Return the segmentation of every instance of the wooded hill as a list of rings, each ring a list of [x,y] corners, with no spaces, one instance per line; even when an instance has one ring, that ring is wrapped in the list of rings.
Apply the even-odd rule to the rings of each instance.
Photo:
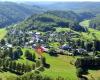
[[[100,15],[98,15],[90,21],[90,27],[95,29],[100,30]]]
[[[33,14],[41,13],[43,10],[43,9],[37,6],[33,6],[22,4],[15,3],[11,2],[0,2],[0,27],[4,27],[12,24],[13,23],[19,22],[23,20],[29,16]]]
[[[34,15],[36,16],[33,15],[24,21],[20,23],[15,26],[17,28],[25,29],[26,28],[32,30],[36,29],[40,31],[47,32],[45,31],[55,30],[55,26],[56,27],[71,28],[72,30],[79,31],[84,31],[82,32],[86,31],[86,28],[83,27],[79,25],[79,21],[83,20],[82,19],[81,16],[77,14],[72,11],[67,11],[69,12],[63,11],[50,11],[46,12],[42,14]],[[57,14],[58,13],[60,14]]]
[[[40,3],[34,3],[36,2],[32,3],[33,2],[29,3],[30,2],[25,3],[21,3],[5,2],[0,2],[0,27],[4,27],[10,25],[14,23],[19,22],[32,15],[33,14],[39,14],[49,10],[48,14],[49,13],[50,13],[59,17],[67,18],[75,21],[79,21],[83,19],[88,19],[92,18],[97,14],[99,13],[99,6],[98,4],[100,3],[84,3],[86,2],[82,3],[77,3],[79,2],[73,3],[70,2],[66,3],[62,3],[64,2],[60,3],[59,2],[57,3],[49,3],[51,4],[44,3],[46,4]],[[79,14],[77,14],[73,12],[72,11],[74,11],[78,13]],[[50,11],[52,10],[59,10],[57,11]],[[70,9],[71,11],[69,11]],[[58,13],[60,14],[57,14]]]

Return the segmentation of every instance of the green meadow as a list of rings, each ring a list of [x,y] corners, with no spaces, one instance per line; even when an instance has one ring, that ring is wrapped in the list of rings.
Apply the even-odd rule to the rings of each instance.
[[[0,40],[5,37],[5,36],[7,32],[5,28],[1,29],[0,30]]]

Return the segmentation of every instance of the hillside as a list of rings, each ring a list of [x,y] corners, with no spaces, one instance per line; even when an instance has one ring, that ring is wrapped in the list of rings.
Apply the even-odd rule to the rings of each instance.
[[[78,14],[72,11],[63,11],[59,10],[55,10],[53,11],[49,11],[46,13],[51,14],[52,14],[59,17],[71,20],[77,22],[81,21],[82,19],[82,17]],[[58,15],[58,13],[59,13],[59,14]]]
[[[48,31],[55,30],[55,27],[70,28],[73,30],[78,31],[84,31],[82,32],[86,31],[85,28],[79,25],[79,20],[80,20],[78,15],[75,13],[71,11],[66,12],[62,11],[57,11],[58,12],[59,12],[58,16],[56,12],[55,14],[56,11],[49,11],[50,12],[46,12],[44,13],[39,15],[35,15],[34,17],[34,15],[30,17],[24,21],[20,23],[15,26],[17,28],[25,29],[25,28],[33,30],[37,30],[45,32]]]
[[[99,34],[100,36],[100,31],[92,28],[91,29],[90,24],[91,20],[85,20],[81,22],[80,21],[80,25],[81,25],[88,28],[88,32],[86,33],[81,34],[84,36],[82,37],[90,41],[94,39],[93,34],[94,34],[96,39],[99,40],[100,40]]]
[[[44,11],[43,10],[43,9],[37,6],[33,6],[22,4],[15,3],[11,2],[0,2],[0,27],[4,27],[10,25],[14,23],[19,22],[23,20],[33,14],[38,14]]]
[[[89,24],[90,27],[95,29],[100,30],[100,15],[98,15],[90,21],[90,26]]]
[[[95,17],[95,15],[99,13],[99,3],[90,3],[92,2],[87,3],[83,2],[84,3],[78,2],[73,2],[63,3],[63,2],[61,3],[57,2],[59,3],[54,2],[56,3],[52,2],[50,3],[44,2],[46,3],[32,2],[18,3],[8,2],[0,2],[0,27],[4,27],[10,25],[21,21],[25,19],[33,14],[39,14],[46,11],[50,10],[50,11],[54,10],[58,10],[59,11],[55,11],[56,13],[62,10],[63,13],[67,13],[63,15],[66,15],[62,17],[64,17],[68,18],[69,13],[71,16],[69,17],[74,18],[75,21],[79,21],[85,19],[89,19]],[[70,11],[75,11],[76,13],[72,12]],[[62,13],[60,12],[60,16]],[[79,14],[76,14],[77,12]],[[54,15],[54,11],[53,13]],[[69,12],[66,12],[67,11]]]

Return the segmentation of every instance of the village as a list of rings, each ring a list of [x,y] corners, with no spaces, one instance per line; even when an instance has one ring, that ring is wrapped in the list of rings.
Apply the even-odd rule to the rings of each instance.
[[[82,40],[81,35],[72,30],[64,31],[56,32],[58,31],[52,31],[42,32],[34,30],[19,30],[11,28],[7,28],[7,34],[4,39],[1,39],[0,46],[0,50],[1,54],[0,57],[3,58],[7,58],[6,59],[2,64],[3,66],[3,68],[1,65],[1,69],[4,69],[15,73],[19,75],[22,75],[27,72],[33,72],[38,70],[41,71],[45,71],[44,68],[50,68],[51,64],[46,62],[47,57],[43,56],[45,52],[45,55],[50,55],[48,56],[55,57],[64,56],[72,58],[67,64],[69,64],[73,66],[75,65],[78,72],[77,71],[77,76],[81,78],[83,78],[82,74],[83,75],[84,74],[83,72],[85,72],[87,73],[87,71],[90,65],[96,66],[100,65],[98,64],[92,64],[92,60],[99,61],[99,57],[100,57],[97,51],[98,47],[96,50],[95,46],[96,46],[94,42],[90,43],[85,42],[87,41]],[[24,64],[17,63],[17,61],[19,62],[25,60],[23,59],[28,60],[33,62],[31,64],[27,64],[27,62],[22,63]],[[15,70],[12,68],[14,64],[16,64],[15,67],[16,67]],[[8,65],[7,64],[12,67],[5,67],[4,65]],[[41,48],[42,50],[43,51],[38,51],[38,46],[40,50]],[[89,66],[89,64],[87,65],[87,61],[91,63]],[[85,70],[83,66],[87,66],[87,67]],[[18,69],[19,65],[22,68]],[[3,62],[3,61],[2,58],[0,62]],[[36,57],[38,54],[38,60]],[[83,60],[84,62],[84,63],[82,62]],[[79,71],[84,71],[82,72],[81,72]],[[86,64],[85,62],[86,60]],[[22,69],[23,67],[23,71]],[[67,61],[67,58],[66,59]],[[12,61],[13,60],[15,61]],[[24,68],[25,67],[27,68]]]
[[[3,47],[9,47],[8,48],[10,47],[19,46],[23,48],[23,47],[28,48],[32,48],[34,49],[37,45],[41,45],[44,49],[46,53],[47,52],[52,48],[56,50],[55,51],[58,53],[69,55],[71,56],[78,55],[89,55],[87,50],[84,43],[84,41],[82,45],[82,40],[78,39],[81,41],[76,41],[76,42],[72,39],[76,38],[80,38],[80,35],[72,31],[66,32],[62,31],[64,32],[53,32],[51,31],[44,33],[33,31],[25,31],[12,29],[12,30],[9,31],[7,35],[7,37],[4,41],[0,41],[5,43],[5,45],[3,46],[1,44],[1,49],[3,49]],[[90,55],[93,55],[92,52]]]

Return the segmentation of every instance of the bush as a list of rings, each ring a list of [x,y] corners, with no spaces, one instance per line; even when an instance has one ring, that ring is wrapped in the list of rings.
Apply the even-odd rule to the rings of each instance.
[[[41,58],[43,66],[45,66],[46,62],[46,58],[44,57],[42,57],[42,60]]]
[[[33,54],[28,50],[26,50],[25,53],[25,55],[28,60],[35,61],[36,56],[35,53]]]
[[[52,49],[50,49],[48,53],[49,53],[50,56],[58,56],[56,50]]]
[[[36,67],[40,67],[41,65],[41,61],[40,60],[36,60]]]
[[[33,64],[32,67],[33,71],[35,68],[35,64]]]
[[[81,77],[84,72],[85,71],[81,68],[77,68],[77,73],[76,71],[77,77]]]
[[[39,70],[35,70],[35,73],[38,74],[41,72]]]
[[[44,67],[43,66],[39,67],[38,71],[39,70],[40,71],[44,71]]]

